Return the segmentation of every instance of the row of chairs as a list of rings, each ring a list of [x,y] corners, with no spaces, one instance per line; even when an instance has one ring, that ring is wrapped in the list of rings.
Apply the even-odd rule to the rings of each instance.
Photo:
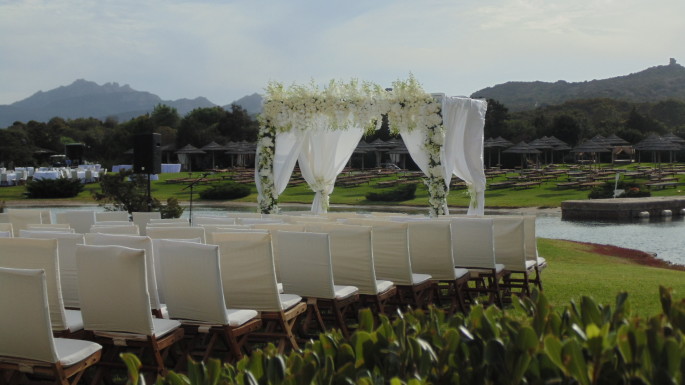
[[[93,263],[93,269],[100,268],[104,273],[77,271],[75,277],[88,276],[93,286],[85,291],[80,281],[76,293],[96,293],[105,281],[112,283],[112,296],[120,285],[144,271],[149,314],[165,315],[165,304],[167,317],[194,320],[182,323],[185,334],[213,333],[209,346],[222,336],[233,357],[239,357],[246,335],[262,340],[278,340],[280,349],[299,346],[294,329],[299,316],[306,313],[304,327],[312,322],[324,329],[326,316],[347,334],[345,318],[351,315],[359,303],[375,306],[382,313],[388,300],[421,306],[430,302],[434,293],[440,294],[436,299],[450,297],[452,309],[463,307],[466,301],[463,297],[487,289],[493,298],[497,298],[499,278],[510,277],[512,273],[499,263],[483,262],[478,253],[502,258],[508,248],[523,244],[525,255],[525,241],[511,234],[524,234],[524,223],[531,223],[530,218],[450,218],[446,220],[428,220],[410,217],[360,218],[333,218],[346,223],[338,224],[327,219],[302,217],[300,223],[283,223],[282,219],[253,217],[231,228],[231,224],[186,227],[160,222],[145,227],[150,236],[87,234],[84,242],[92,246],[75,246],[75,256],[94,245],[117,245],[142,252],[143,265],[122,275],[122,280],[114,280],[115,265],[102,270],[103,263]],[[212,302],[235,307],[238,321],[221,334],[205,323],[197,321],[203,317],[195,312],[199,302],[212,301],[211,293],[223,293],[223,301]],[[224,279],[214,279],[220,286],[197,285],[220,271],[224,272]],[[524,261],[521,288],[528,287],[526,266],[541,268],[541,264]],[[105,332],[113,327],[107,326],[98,337],[100,342],[117,340]],[[162,373],[165,369],[161,355],[150,369]],[[187,310],[177,304],[178,292],[187,296]],[[202,245],[198,230],[208,231],[206,238],[215,245]],[[53,275],[65,277],[63,258],[67,253],[60,250],[60,274]],[[94,250],[94,255],[83,259],[93,261],[105,254],[105,250]],[[204,247],[210,263],[197,263]],[[79,298],[73,307],[84,307],[83,299]],[[459,258],[470,253],[474,261]],[[443,288],[438,292],[436,282],[443,282]],[[260,317],[250,318],[247,309]],[[467,284],[470,280],[476,284],[470,290]],[[204,349],[204,359],[212,349]],[[171,236],[185,240],[170,241]],[[234,339],[227,331],[234,329]],[[123,253],[115,247],[116,255]]]

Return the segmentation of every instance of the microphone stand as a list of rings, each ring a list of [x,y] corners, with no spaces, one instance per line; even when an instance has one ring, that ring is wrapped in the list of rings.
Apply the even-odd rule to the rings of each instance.
[[[189,213],[189,225],[193,226],[192,225],[192,215],[193,193],[193,187],[200,182],[206,177],[210,174],[205,173],[201,175],[201,176],[190,183],[180,191],[183,191],[189,188],[190,190],[190,194]]]

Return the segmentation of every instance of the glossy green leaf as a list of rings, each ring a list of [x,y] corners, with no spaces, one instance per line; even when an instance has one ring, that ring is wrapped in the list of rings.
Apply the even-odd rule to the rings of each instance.
[[[139,371],[142,365],[141,362],[135,354],[129,353],[121,353],[120,357],[124,362],[128,372],[128,377],[130,384],[134,385],[138,385],[141,381],[142,377],[141,373]],[[144,383],[144,380],[141,382]]]
[[[574,339],[570,339],[563,344],[562,349],[562,359],[567,369],[569,374],[573,376],[581,385],[590,385],[590,380],[586,361],[583,355],[580,343]]]

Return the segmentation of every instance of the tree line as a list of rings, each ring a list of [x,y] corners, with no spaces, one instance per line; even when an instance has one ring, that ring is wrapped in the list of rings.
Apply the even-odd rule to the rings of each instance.
[[[615,134],[633,144],[637,143],[652,133],[663,135],[671,132],[685,139],[685,102],[677,100],[669,100],[650,103],[635,103],[613,99],[584,99],[571,101],[558,105],[541,107],[533,110],[512,112],[504,105],[490,98],[486,114],[485,137],[496,137],[501,136],[515,143],[522,141],[529,141],[545,136],[554,136],[573,146],[597,135],[607,136]]]
[[[30,121],[26,123],[16,122],[5,129],[0,129],[0,164],[5,167],[48,164],[49,154],[65,154],[65,145],[71,143],[85,143],[83,159],[100,163],[109,169],[113,164],[130,163],[132,158],[133,139],[135,135],[149,133],[160,133],[163,146],[172,144],[179,148],[188,144],[201,147],[213,141],[224,144],[230,141],[256,141],[259,123],[241,107],[233,104],[229,111],[221,107],[198,108],[181,117],[176,109],[165,105],[159,105],[151,112],[122,123],[113,118],[100,119],[90,118],[66,119],[55,117],[47,122]]]

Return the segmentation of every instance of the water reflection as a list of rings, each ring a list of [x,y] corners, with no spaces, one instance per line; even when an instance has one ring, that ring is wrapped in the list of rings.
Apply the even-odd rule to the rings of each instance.
[[[674,263],[685,265],[685,221],[682,216],[662,219],[643,219],[632,222],[624,223],[592,221],[562,221],[559,215],[541,215],[537,217],[536,228],[539,237],[559,239],[563,239],[612,245],[656,253],[658,258]]]

